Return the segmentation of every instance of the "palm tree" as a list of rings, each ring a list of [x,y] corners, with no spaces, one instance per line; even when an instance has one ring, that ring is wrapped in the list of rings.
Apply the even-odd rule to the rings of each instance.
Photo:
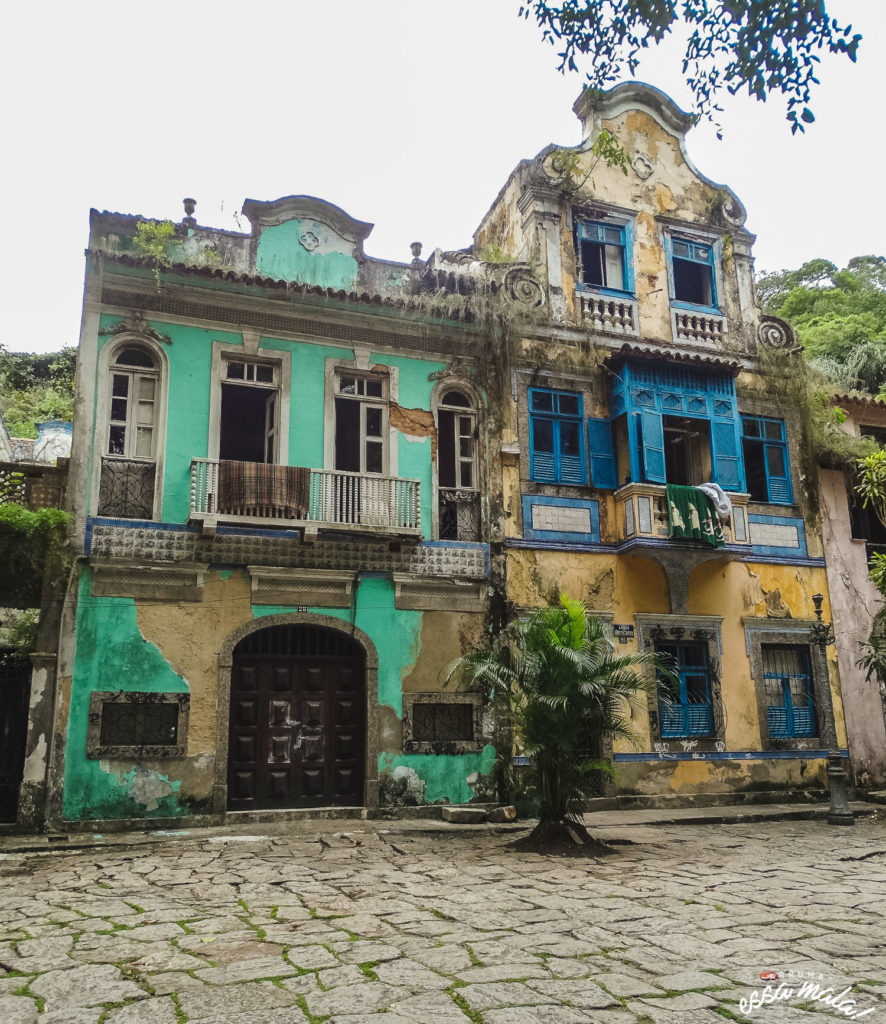
[[[636,741],[632,719],[647,707],[646,696],[656,685],[653,674],[641,671],[650,666],[669,674],[654,653],[616,655],[600,621],[589,614],[585,604],[561,596],[559,604],[535,610],[528,619],[511,623],[486,647],[463,656],[450,668],[450,677],[475,685],[510,719],[518,744],[529,757],[540,801],[539,824],[522,845],[595,844],[581,823],[585,802],[594,792],[599,771],[613,774],[611,762],[592,753],[601,739]]]

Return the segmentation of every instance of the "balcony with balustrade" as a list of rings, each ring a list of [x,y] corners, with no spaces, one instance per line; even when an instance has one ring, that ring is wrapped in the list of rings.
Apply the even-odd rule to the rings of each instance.
[[[212,534],[218,524],[303,529],[306,538],[323,530],[357,533],[421,537],[420,481],[415,479],[297,467],[196,458],[191,463],[189,521],[201,523],[204,533]]]

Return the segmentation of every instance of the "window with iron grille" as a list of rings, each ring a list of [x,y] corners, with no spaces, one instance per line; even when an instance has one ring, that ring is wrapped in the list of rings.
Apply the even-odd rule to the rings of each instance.
[[[808,646],[800,645],[763,644],[761,648],[769,736],[773,738],[808,737],[817,735],[817,729],[812,676],[810,670]]]
[[[87,757],[180,757],[185,755],[187,742],[186,738],[190,696],[179,693],[151,693],[113,691],[91,693],[87,734]]]
[[[478,751],[482,748],[480,716],[481,710],[481,694],[473,692],[449,694],[430,692],[426,693],[404,693],[404,709],[403,728],[404,750],[412,752],[433,752],[464,753]]]
[[[662,739],[675,738],[710,737],[714,734],[714,721],[711,691],[711,672],[707,645],[703,643],[655,643],[656,654],[662,655],[673,675],[673,680],[660,673],[658,677],[658,705],[660,732]]]
[[[473,705],[460,703],[446,704],[437,704],[419,703],[413,705],[413,738],[417,741],[426,741],[473,740]]]

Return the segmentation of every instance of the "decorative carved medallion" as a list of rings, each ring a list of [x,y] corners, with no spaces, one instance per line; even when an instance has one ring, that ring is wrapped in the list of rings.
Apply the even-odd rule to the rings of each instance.
[[[311,231],[305,231],[299,235],[298,240],[307,251],[311,252],[319,246],[320,241],[317,235]]]
[[[100,328],[98,332],[100,336],[128,334],[135,335],[144,339],[171,346],[172,342],[169,337],[157,331],[149,325],[141,311],[134,310],[124,319],[109,327]]]
[[[792,354],[800,351],[801,347],[797,342],[796,337],[790,325],[782,319],[772,316],[762,316],[759,321],[757,329],[757,337],[760,344],[765,347],[778,350],[788,354]]]
[[[641,180],[645,180],[653,174],[654,166],[649,157],[641,153],[637,153],[634,157],[632,163],[632,168]]]
[[[508,294],[517,301],[532,307],[539,307],[543,305],[545,300],[544,291],[529,269],[520,267],[513,269],[507,273],[504,283]]]

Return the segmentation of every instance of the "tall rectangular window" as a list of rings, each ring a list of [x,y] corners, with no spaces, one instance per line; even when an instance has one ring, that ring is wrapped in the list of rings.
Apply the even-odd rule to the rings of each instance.
[[[661,738],[710,737],[714,731],[709,657],[706,644],[700,643],[656,643],[656,653],[664,656],[676,679],[672,680],[662,674],[658,675],[658,703]]]
[[[582,396],[576,393],[536,388],[529,388],[530,469],[530,477],[533,481],[582,485],[586,483],[586,476],[582,422]]]
[[[227,358],[224,363],[224,377],[221,382],[221,396],[219,434],[219,458],[225,460],[273,464],[277,462],[278,451],[279,381],[280,371],[279,364],[248,361],[234,358]]]
[[[364,376],[342,372],[336,375],[334,404],[335,416],[335,470],[355,473],[382,474],[387,471],[387,451],[388,407],[387,379],[380,376]]]
[[[671,254],[672,288],[673,299],[680,302],[711,308],[717,307],[717,300],[714,267],[714,248],[712,244],[705,244],[683,238],[673,237],[671,241]]]
[[[793,500],[784,421],[780,419],[742,415],[742,444],[747,488],[752,501],[780,504],[791,504]]]
[[[761,648],[769,734],[771,738],[809,737],[817,734],[812,680],[809,665],[808,647],[800,645],[777,645],[763,644]]]
[[[576,228],[579,276],[582,283],[591,287],[622,292],[632,292],[633,288],[627,241],[627,226],[593,221],[580,221]]]

